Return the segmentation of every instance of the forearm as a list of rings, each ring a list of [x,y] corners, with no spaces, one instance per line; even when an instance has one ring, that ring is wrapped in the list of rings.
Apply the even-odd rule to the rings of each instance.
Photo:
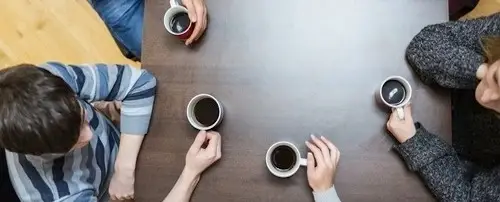
[[[136,167],[136,163],[139,151],[144,138],[144,136],[140,135],[122,134],[120,139],[120,143],[118,151],[117,160],[116,158],[115,168],[116,172],[127,172],[134,173]]]
[[[418,172],[422,177],[429,188],[437,198],[443,201],[466,201],[471,187],[471,180],[466,177],[467,168],[463,162],[458,157],[452,147],[433,134],[426,131],[420,124],[417,124],[417,134],[395,148],[401,155],[407,164],[410,170]]]
[[[180,176],[176,183],[170,192],[167,196],[163,201],[164,202],[187,202],[190,200],[191,196],[199,181],[200,177],[200,176],[193,173],[187,172],[189,171],[184,170]]]
[[[446,88],[469,89],[475,88],[476,82],[476,72],[479,67],[485,60],[480,41],[480,37],[491,35],[500,35],[500,15],[497,14],[489,17],[467,21],[463,21],[449,22],[427,26],[413,38],[408,47],[406,53],[407,60],[422,81],[429,84],[437,84]]]

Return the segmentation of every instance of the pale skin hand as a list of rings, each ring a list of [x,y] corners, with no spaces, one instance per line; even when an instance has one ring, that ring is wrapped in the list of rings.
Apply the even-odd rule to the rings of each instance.
[[[203,34],[207,26],[208,21],[207,18],[207,9],[204,0],[182,0],[183,5],[187,8],[189,17],[191,22],[196,24],[195,25],[192,35],[185,42],[186,45],[189,45],[198,40]]]
[[[325,191],[329,189],[333,186],[334,177],[336,170],[340,157],[340,153],[337,147],[327,139],[322,136],[318,138],[313,135],[311,135],[312,144],[308,141],[305,142],[307,147],[312,151],[307,154],[307,171],[308,181],[310,186],[314,192],[321,192]]]
[[[134,198],[134,190],[135,174],[136,162],[137,158],[144,136],[140,135],[122,134],[120,139],[120,143],[117,157],[115,165],[115,171],[111,179],[109,190],[109,195],[112,200],[126,200]]]
[[[416,131],[416,129],[413,121],[411,109],[411,105],[408,105],[404,107],[404,114],[405,119],[401,120],[399,118],[396,110],[393,110],[387,123],[387,128],[396,139],[401,143],[402,143],[406,141],[415,135]]]
[[[182,173],[178,180],[168,195],[162,202],[188,202],[200,178],[201,173],[221,158],[221,135],[217,132],[212,132],[200,131],[186,155],[186,164]],[[208,140],[208,146],[202,149],[202,145]]]

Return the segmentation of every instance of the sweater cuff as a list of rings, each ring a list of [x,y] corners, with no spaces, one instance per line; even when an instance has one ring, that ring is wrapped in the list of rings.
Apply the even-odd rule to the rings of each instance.
[[[416,133],[413,137],[402,143],[394,146],[395,150],[398,151],[406,163],[410,170],[417,171],[424,166],[443,156],[453,152],[453,150],[450,145],[449,145],[443,141],[438,137],[428,132],[418,121],[415,125],[416,129]]]
[[[313,192],[313,197],[314,195],[315,202],[340,202],[340,200],[338,196],[334,186],[332,186],[332,187],[325,191],[319,192]]]

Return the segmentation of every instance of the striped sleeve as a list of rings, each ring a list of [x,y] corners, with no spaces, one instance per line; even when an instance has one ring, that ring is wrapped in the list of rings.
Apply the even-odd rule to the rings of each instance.
[[[147,133],[151,116],[156,90],[156,79],[152,74],[142,69],[135,68],[129,65],[109,65],[103,64],[81,65],[66,65],[55,62],[51,62],[40,66],[43,68],[62,78],[74,91],[80,98],[89,102],[102,101],[122,101],[120,127],[121,133],[143,135]]]
[[[90,190],[86,190],[70,195],[64,197],[54,201],[55,202],[96,202],[98,201],[96,197],[94,196],[92,191]]]

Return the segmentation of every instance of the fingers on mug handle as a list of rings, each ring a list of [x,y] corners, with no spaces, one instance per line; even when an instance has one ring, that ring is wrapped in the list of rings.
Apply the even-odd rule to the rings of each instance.
[[[205,141],[207,136],[207,132],[205,131],[200,131],[197,135],[192,145],[189,150],[192,152],[196,152],[200,150],[202,146]]]
[[[311,151],[314,155],[313,155],[318,166],[323,166],[324,164],[324,159],[322,154],[319,148],[314,145],[311,143],[307,141],[306,140],[306,145]]]
[[[397,118],[400,120],[405,120],[405,113],[404,108],[400,107],[399,107],[395,109],[397,116]]]
[[[210,133],[209,137],[208,135],[209,141],[207,148],[206,147],[207,151],[208,151],[212,153],[216,156],[217,156],[218,149],[217,149],[220,137],[217,133]]]

